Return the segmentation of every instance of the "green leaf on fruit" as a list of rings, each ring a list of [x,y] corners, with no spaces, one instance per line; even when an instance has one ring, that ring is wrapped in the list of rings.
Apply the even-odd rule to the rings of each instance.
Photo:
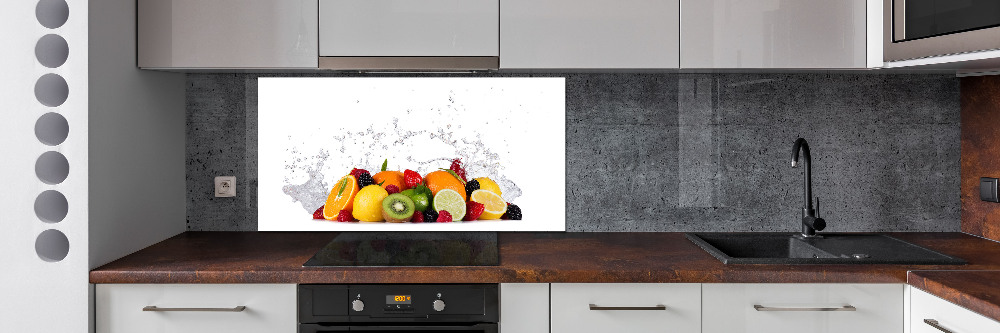
[[[337,196],[341,196],[346,187],[347,180],[346,179],[342,179],[339,184],[339,188]]]
[[[381,171],[386,171],[387,169],[387,159],[385,159],[381,167]]]
[[[458,180],[464,185],[466,182],[453,170],[449,169],[439,168],[440,170],[445,171],[446,171],[453,176]]]
[[[419,184],[412,188],[416,193],[420,194],[431,195],[432,193],[430,189],[424,185],[423,184]]]
[[[385,182],[386,181],[383,181],[377,184],[380,186],[382,186]]]

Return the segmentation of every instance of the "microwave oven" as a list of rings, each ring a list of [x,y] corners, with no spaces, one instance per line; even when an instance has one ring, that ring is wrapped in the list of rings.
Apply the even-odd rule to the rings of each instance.
[[[883,54],[885,62],[900,61],[1000,49],[1000,1],[994,0],[884,0],[883,7],[884,47]]]

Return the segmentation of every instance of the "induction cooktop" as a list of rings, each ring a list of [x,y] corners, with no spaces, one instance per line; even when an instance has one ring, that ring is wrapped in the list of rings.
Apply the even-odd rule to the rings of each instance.
[[[383,232],[352,232],[342,233],[337,236],[302,266],[307,267],[391,266],[495,266],[499,264],[497,237],[496,232],[457,232],[443,233],[399,232],[395,233]]]

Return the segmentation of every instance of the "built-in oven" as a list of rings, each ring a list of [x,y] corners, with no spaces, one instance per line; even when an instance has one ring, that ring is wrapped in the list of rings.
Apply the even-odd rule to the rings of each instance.
[[[375,332],[384,333],[407,332],[498,333],[499,301],[497,284],[430,285],[426,284],[374,285],[348,285],[315,284],[298,286],[299,318],[299,333],[339,332]]]
[[[898,61],[971,52],[1000,49],[1000,1],[994,0],[884,0],[884,61]]]

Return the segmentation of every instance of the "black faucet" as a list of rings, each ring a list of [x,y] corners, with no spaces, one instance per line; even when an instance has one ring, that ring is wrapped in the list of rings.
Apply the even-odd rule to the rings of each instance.
[[[811,171],[811,157],[808,144],[804,138],[799,138],[794,142],[791,163],[793,168],[798,167],[799,154],[801,150],[803,154],[804,174],[804,201],[802,223],[802,237],[812,238],[821,236],[816,235],[816,231],[822,231],[826,226],[825,220],[817,216],[812,204]],[[817,197],[817,209],[819,205]]]

